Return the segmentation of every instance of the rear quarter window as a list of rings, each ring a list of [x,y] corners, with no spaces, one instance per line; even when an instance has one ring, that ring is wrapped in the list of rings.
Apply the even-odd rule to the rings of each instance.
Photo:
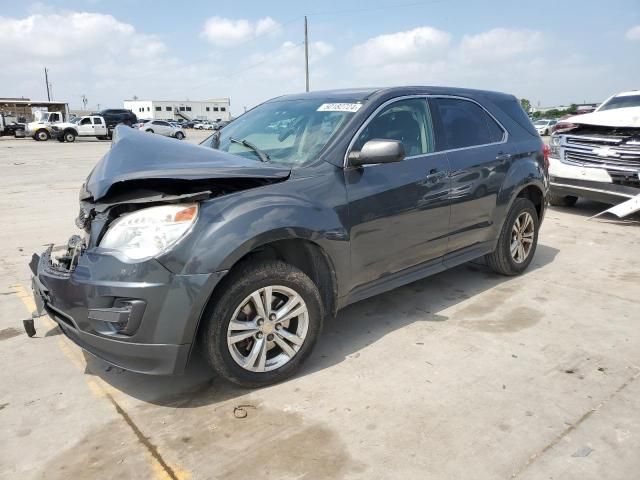
[[[494,101],[495,105],[506,114],[514,121],[534,136],[538,136],[537,130],[536,130],[531,121],[521,106],[517,99],[513,98],[514,99],[496,100]]]

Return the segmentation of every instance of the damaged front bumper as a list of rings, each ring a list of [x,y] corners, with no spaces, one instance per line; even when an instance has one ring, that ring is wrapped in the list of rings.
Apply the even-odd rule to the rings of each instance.
[[[574,196],[588,199],[613,204],[628,200],[640,194],[640,164],[638,171],[629,171],[624,179],[627,182],[615,181],[607,169],[588,166],[571,165],[551,156],[549,169],[550,181],[550,194],[560,196]]]
[[[52,246],[40,256],[34,254],[30,266],[33,273],[32,288],[39,314],[47,313],[58,324],[65,335],[85,350],[109,363],[127,370],[150,374],[181,374],[187,363],[201,315],[212,291],[225,272],[206,274],[174,274],[154,259],[138,263],[126,263],[112,255],[87,251],[83,252],[71,270],[51,260]]]

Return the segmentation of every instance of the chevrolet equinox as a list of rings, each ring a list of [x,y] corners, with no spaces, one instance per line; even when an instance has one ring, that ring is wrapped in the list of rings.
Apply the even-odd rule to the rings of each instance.
[[[240,385],[254,387],[274,383],[292,375],[313,349],[325,318],[335,315],[341,307],[483,256],[489,267],[503,275],[517,275],[527,268],[534,256],[548,188],[546,148],[514,96],[495,92],[436,87],[401,87],[397,88],[339,90],[278,97],[253,108],[198,145],[147,135],[123,126],[117,127],[110,151],[97,163],[80,190],[80,210],[75,224],[84,232],[71,237],[63,254],[53,257],[51,248],[31,260],[34,294],[39,313],[48,313],[68,337],[90,353],[124,369],[153,374],[182,373],[195,346],[199,343],[210,366],[221,376]]]

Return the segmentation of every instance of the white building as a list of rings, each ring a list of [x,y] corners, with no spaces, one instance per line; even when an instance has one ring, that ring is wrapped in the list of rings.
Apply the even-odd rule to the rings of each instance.
[[[175,121],[182,119],[187,120],[207,120],[214,121],[221,120],[226,121],[230,120],[230,98],[218,98],[204,101],[170,101],[148,100],[124,100],[124,108],[132,111],[140,119],[151,119]]]

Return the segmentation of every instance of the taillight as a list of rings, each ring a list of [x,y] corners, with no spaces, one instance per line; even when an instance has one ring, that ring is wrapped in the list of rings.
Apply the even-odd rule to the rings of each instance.
[[[548,171],[549,167],[549,161],[550,149],[549,145],[544,144],[543,147],[544,166],[546,171]]]

